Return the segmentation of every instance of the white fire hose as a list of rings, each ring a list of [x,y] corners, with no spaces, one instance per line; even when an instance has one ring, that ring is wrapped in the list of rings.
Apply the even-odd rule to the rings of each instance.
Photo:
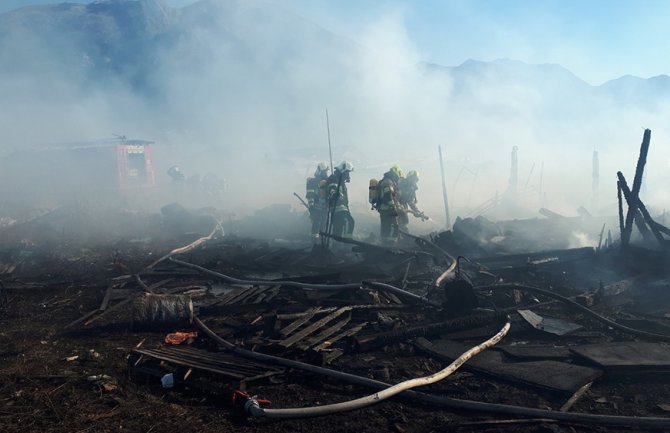
[[[262,418],[298,418],[322,416],[359,409],[375,404],[392,397],[406,390],[435,383],[449,376],[475,355],[496,344],[503,339],[510,329],[510,323],[509,318],[503,328],[495,335],[489,339],[465,352],[444,369],[429,376],[412,379],[397,384],[371,395],[344,402],[320,406],[300,408],[272,409],[261,408],[259,401],[254,397],[249,398],[244,405],[245,412],[252,416]]]

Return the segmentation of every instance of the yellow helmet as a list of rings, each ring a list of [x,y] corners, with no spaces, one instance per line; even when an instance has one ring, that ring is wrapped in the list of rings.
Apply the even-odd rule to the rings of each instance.
[[[390,169],[390,171],[394,173],[399,177],[403,177],[403,173],[402,170],[398,164],[394,164]]]
[[[410,170],[407,174],[407,178],[416,178],[417,181],[419,178],[419,172],[416,170]]]

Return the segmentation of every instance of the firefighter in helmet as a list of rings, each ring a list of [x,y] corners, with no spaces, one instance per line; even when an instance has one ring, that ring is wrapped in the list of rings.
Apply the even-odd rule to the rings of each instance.
[[[328,175],[329,167],[325,162],[321,162],[317,166],[314,176],[307,179],[306,184],[306,197],[311,223],[311,233],[313,240],[317,240],[325,222],[328,205]]]
[[[376,208],[380,215],[380,237],[382,243],[387,244],[397,241],[399,233],[398,218],[401,211],[399,200],[399,193],[398,184],[402,176],[402,169],[397,165],[393,165],[383,176],[382,180],[379,182]]]
[[[179,182],[184,182],[186,179],[186,177],[181,170],[179,166],[175,165],[170,167],[167,171],[167,173],[174,181]]]
[[[330,229],[332,234],[348,238],[352,236],[354,228],[355,222],[350,212],[348,193],[346,184],[350,181],[350,173],[355,169],[350,161],[343,161],[335,167],[333,173],[328,179],[328,198],[330,217]]]
[[[419,172],[415,170],[412,170],[408,172],[406,177],[400,179],[398,184],[399,190],[399,202],[401,210],[398,217],[399,229],[405,232],[407,232],[409,221],[408,215],[411,214],[418,218],[420,218],[424,221],[428,219],[423,212],[418,209],[417,202],[416,191],[418,190]]]

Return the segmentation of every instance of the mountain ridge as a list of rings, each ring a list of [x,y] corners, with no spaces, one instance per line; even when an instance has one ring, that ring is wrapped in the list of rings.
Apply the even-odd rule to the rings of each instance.
[[[49,42],[54,35],[56,40],[67,34],[82,47],[89,66],[93,65],[119,73],[128,73],[134,63],[138,65],[138,73],[128,78],[132,82],[143,82],[142,76],[151,65],[146,63],[147,58],[151,59],[151,51],[170,49],[170,42],[184,32],[197,31],[203,26],[230,26],[230,36],[243,46],[246,38],[253,39],[253,29],[234,27],[234,23],[213,21],[211,10],[219,10],[224,17],[248,14],[259,20],[283,26],[289,35],[299,18],[303,21],[297,25],[302,29],[313,26],[307,38],[316,41],[330,40],[330,44],[345,47],[352,43],[310,21],[259,1],[245,2],[232,1],[218,2],[202,0],[181,8],[170,8],[164,0],[101,0],[90,3],[65,3],[27,6],[0,14],[0,38],[18,27],[35,32],[34,37]],[[596,93],[607,94],[622,103],[640,104],[644,98],[670,97],[670,76],[663,74],[648,78],[626,75],[609,80],[599,85],[591,85],[562,65],[554,63],[531,64],[515,59],[501,58],[489,62],[469,58],[457,66],[449,66],[423,61],[419,66],[425,70],[449,72],[459,86],[464,80],[483,79],[494,79],[503,83],[525,81],[536,86],[543,80],[573,87],[572,93],[579,88],[585,92],[595,89]],[[12,63],[12,59],[4,59],[0,55],[0,63]],[[284,46],[286,52],[292,51],[290,46]]]

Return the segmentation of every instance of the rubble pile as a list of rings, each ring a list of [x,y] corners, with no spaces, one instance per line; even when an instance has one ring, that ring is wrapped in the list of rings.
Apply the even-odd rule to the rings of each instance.
[[[402,232],[398,243],[382,245],[321,233],[321,244],[290,233],[274,240],[243,237],[232,229],[245,223],[221,223],[220,216],[210,210],[192,211],[175,204],[164,207],[160,216],[121,212],[122,218],[106,215],[110,221],[133,228],[110,244],[109,233],[95,241],[84,223],[99,214],[66,209],[48,212],[1,227],[3,245],[0,255],[0,390],[2,431],[81,431],[268,431],[399,431],[624,432],[632,429],[670,431],[670,345],[670,304],[666,228],[643,213],[638,187],[629,189],[619,181],[633,215],[625,222],[620,206],[621,240],[612,241],[586,212],[578,218],[566,218],[544,209],[545,219],[492,222],[482,217],[457,220],[452,230],[422,238]],[[598,246],[572,247],[563,238],[575,230],[591,233],[599,231]],[[65,231],[62,215],[76,215],[85,236],[74,236],[74,226]],[[530,233],[562,234],[563,239],[532,244]],[[644,239],[643,225],[662,235]]]
[[[635,425],[666,428],[665,400],[670,398],[664,382],[670,369],[670,311],[665,268],[623,259],[618,245],[509,254],[481,255],[482,245],[457,260],[444,249],[451,235],[424,239],[408,235],[395,247],[382,247],[357,241],[341,244],[344,252],[325,256],[306,242],[299,248],[287,248],[284,244],[223,235],[215,224],[210,235],[193,235],[183,247],[183,235],[117,242],[115,248],[64,243],[59,250],[19,242],[2,251],[2,316],[3,400],[13,403],[4,409],[3,431],[23,431],[28,419],[33,430],[41,430],[58,416],[72,430],[94,422],[115,423],[126,421],[129,430],[168,423],[155,417],[168,416],[171,424],[200,425],[202,432],[236,422],[237,417],[248,417],[244,402],[257,402],[261,408],[303,408],[350,400],[393,384],[433,374],[496,333],[508,319],[512,326],[501,342],[472,358],[446,379],[354,413],[310,420],[307,424],[324,431],[335,431],[334,420],[371,431],[428,431],[435,428],[504,428],[510,431],[590,431],[595,424],[609,431],[625,431]],[[263,428],[293,429],[298,420]],[[245,429],[260,428],[262,421],[248,420]],[[19,230],[19,223],[4,230]]]

